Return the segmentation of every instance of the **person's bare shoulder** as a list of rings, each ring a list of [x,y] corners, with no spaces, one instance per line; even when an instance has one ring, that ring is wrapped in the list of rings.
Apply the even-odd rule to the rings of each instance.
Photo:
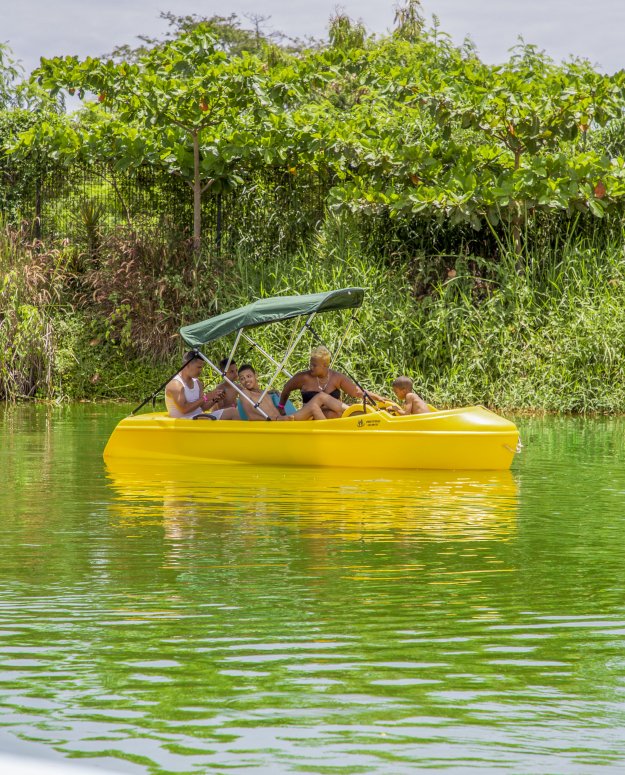
[[[166,393],[173,395],[177,395],[182,391],[182,386],[178,380],[172,379],[167,384],[165,389]]]
[[[429,412],[428,406],[418,394],[411,392],[406,395],[405,405],[407,413],[416,414]]]
[[[353,398],[360,398],[362,395],[362,391],[348,376],[341,372],[335,371],[331,373],[335,375],[333,380],[331,380],[340,390]]]
[[[294,384],[298,384],[303,380],[304,380],[308,372],[304,370],[305,371],[300,371],[294,374],[288,381],[289,383]]]

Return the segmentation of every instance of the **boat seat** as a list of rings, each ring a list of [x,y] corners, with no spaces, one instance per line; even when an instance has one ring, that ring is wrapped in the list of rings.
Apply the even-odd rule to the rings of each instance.
[[[241,420],[249,420],[244,407],[244,403],[239,396],[237,399],[237,409]],[[289,398],[285,405],[284,410],[287,415],[291,415],[295,413],[297,409]],[[280,394],[275,391],[270,391],[268,394],[276,407],[277,408],[279,402]]]

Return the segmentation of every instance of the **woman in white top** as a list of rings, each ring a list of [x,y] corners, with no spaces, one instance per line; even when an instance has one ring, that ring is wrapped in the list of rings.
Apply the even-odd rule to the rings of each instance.
[[[204,410],[208,409],[219,401],[223,396],[223,391],[218,389],[204,393],[203,384],[199,378],[201,374],[204,362],[194,351],[190,351],[184,355],[183,361],[184,365],[180,372],[167,384],[165,391],[165,403],[170,416],[179,419],[233,419],[226,414],[234,414],[234,410],[219,410],[210,414],[204,414]]]

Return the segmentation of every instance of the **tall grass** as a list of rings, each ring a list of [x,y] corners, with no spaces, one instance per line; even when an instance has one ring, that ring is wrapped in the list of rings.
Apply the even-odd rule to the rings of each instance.
[[[287,256],[281,252],[270,258],[255,254],[250,243],[243,242],[228,256],[216,259],[208,253],[190,259],[182,245],[163,246],[116,235],[103,241],[96,256],[61,248],[45,249],[3,229],[0,238],[0,398],[135,398],[150,391],[178,361],[184,345],[176,334],[178,327],[270,295],[307,293],[357,285],[366,288],[365,304],[357,312],[348,342],[335,363],[368,387],[389,394],[391,379],[401,373],[414,377],[416,387],[428,401],[443,406],[478,403],[498,408],[577,412],[619,412],[625,407],[625,348],[621,337],[625,327],[625,238],[620,229],[537,233],[521,255],[500,241],[498,260],[466,251],[457,255],[431,255],[400,250],[379,255],[363,224],[351,217],[328,214],[310,240]],[[313,325],[321,338],[335,350],[352,312],[319,314]],[[264,348],[277,355],[285,350],[294,322],[258,328],[255,336]],[[289,365],[291,371],[305,367],[313,338],[307,334]],[[265,380],[273,368],[242,345],[237,359],[254,361]],[[215,359],[228,353],[230,342],[220,342],[207,349]]]
[[[120,246],[113,259],[102,252],[94,264],[69,245],[46,246],[7,226],[0,228],[0,400],[12,401],[31,398],[68,399],[117,397],[126,392],[137,393],[146,371],[159,372],[162,361],[173,353],[172,326],[166,327],[170,312],[159,314],[165,305],[162,297],[169,286],[145,268],[149,263],[142,254],[140,245],[127,253]],[[145,261],[139,269],[137,255]]]
[[[265,262],[249,262],[243,254],[236,255],[230,273],[218,280],[217,296],[221,310],[249,302],[250,298],[285,293],[304,293],[351,285],[366,287],[366,298],[339,364],[373,388],[388,393],[392,378],[402,372],[413,377],[418,388],[433,404],[452,405],[479,402],[493,407],[578,412],[616,412],[625,408],[625,348],[621,340],[625,322],[625,240],[622,233],[594,233],[584,237],[575,234],[528,247],[521,256],[504,244],[497,263],[474,255],[447,256],[438,277],[424,294],[417,260],[392,261],[367,252],[361,232],[351,221],[330,217],[324,224],[313,243],[287,260],[279,257]],[[338,341],[346,319],[331,312],[314,322],[320,334],[330,345]],[[266,349],[282,352],[289,334],[287,326],[259,329],[257,338]],[[307,352],[303,351],[292,367],[301,368],[307,361]]]
[[[46,395],[52,391],[55,342],[52,310],[60,309],[63,292],[61,257],[57,251],[41,252],[37,244],[23,239],[21,235],[3,226],[0,230],[0,398],[10,399],[34,397],[37,393]]]

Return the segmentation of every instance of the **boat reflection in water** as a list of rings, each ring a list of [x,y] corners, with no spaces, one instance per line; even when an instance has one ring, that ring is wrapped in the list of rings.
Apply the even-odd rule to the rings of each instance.
[[[390,533],[395,537],[429,540],[465,540],[504,539],[512,537],[516,529],[518,486],[510,471],[479,472],[359,470],[348,469],[236,466],[183,463],[138,463],[109,460],[107,464],[108,477],[116,496],[111,504],[113,520],[119,528],[162,523],[167,537],[172,539],[215,530],[217,521],[222,529],[255,533],[277,525],[300,533],[374,540]]]

